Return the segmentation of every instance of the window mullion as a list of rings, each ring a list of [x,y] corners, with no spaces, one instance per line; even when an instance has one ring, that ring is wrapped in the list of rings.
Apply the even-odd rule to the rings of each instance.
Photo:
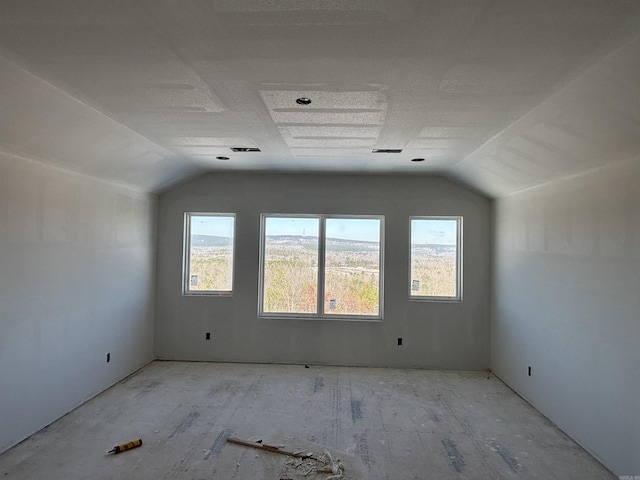
[[[319,219],[318,250],[318,269],[317,314],[323,317],[324,313],[325,279],[325,254],[326,246],[325,248],[326,240],[325,236],[326,228],[326,216],[320,216]]]
[[[184,228],[183,251],[183,294],[188,293],[189,287],[189,274],[191,267],[191,257],[190,253],[191,247],[191,214],[186,212],[185,211],[184,218]]]

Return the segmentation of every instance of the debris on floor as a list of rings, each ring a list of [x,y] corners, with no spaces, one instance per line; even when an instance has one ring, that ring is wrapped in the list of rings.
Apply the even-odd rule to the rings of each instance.
[[[282,469],[278,478],[282,480],[354,480],[358,477],[348,477],[345,475],[346,469],[343,461],[338,458],[336,454],[332,455],[327,448],[322,455],[315,453],[306,449],[294,451],[285,449],[285,445],[280,445],[276,446],[265,443],[260,438],[260,443],[228,436],[227,442],[239,445],[275,453],[289,457],[283,464]]]
[[[142,445],[142,439],[138,439],[123,444],[117,445],[111,450],[107,453],[113,453],[115,454],[138,447]]]
[[[314,454],[310,452],[300,451],[296,452],[284,450],[283,451],[284,445],[275,446],[264,443],[260,439],[260,443],[241,439],[233,437],[228,437],[227,442],[236,444],[280,454],[294,457],[307,458],[312,457]]]
[[[303,458],[291,458],[286,461],[280,475],[281,479],[287,478],[292,480],[303,479],[311,479],[334,480],[339,479],[344,480],[348,477],[344,477],[345,467],[339,459],[334,459],[328,451],[324,451],[326,452],[320,456]]]

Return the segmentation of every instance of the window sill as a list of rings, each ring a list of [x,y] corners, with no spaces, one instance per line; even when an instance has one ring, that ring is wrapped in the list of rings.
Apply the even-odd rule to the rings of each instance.
[[[373,317],[338,315],[324,316],[314,315],[304,316],[306,315],[288,314],[260,314],[257,318],[268,320],[285,320],[308,321],[336,321],[343,322],[366,323],[381,323],[384,319],[381,317]]]
[[[199,291],[194,292],[183,292],[181,296],[190,297],[232,297],[234,292],[215,292]]]
[[[463,298],[435,297],[409,297],[409,302],[416,302],[439,303],[463,303]]]

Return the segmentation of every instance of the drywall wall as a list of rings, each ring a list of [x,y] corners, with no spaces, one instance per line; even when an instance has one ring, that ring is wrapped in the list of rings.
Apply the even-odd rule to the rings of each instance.
[[[152,359],[153,319],[155,197],[23,159],[0,154],[0,452],[43,427]]]
[[[495,278],[491,365],[496,374],[618,475],[640,475],[640,258],[640,161],[636,160],[620,163],[579,176],[498,200],[495,204]]]
[[[489,359],[490,255],[490,200],[440,177],[405,177],[232,174],[212,173],[160,195],[158,215],[157,304],[155,354],[162,359],[235,361],[409,367],[433,367],[476,370],[487,368]],[[381,322],[258,318],[258,286],[261,213],[379,214],[385,216],[385,277],[384,318]],[[415,215],[462,215],[464,219],[464,301],[460,303],[417,302],[408,300],[409,259],[409,217]],[[235,290],[232,297],[181,296],[184,212],[223,212],[236,214]],[[205,332],[212,332],[212,340],[205,340]],[[397,346],[397,337],[403,337],[403,346]]]

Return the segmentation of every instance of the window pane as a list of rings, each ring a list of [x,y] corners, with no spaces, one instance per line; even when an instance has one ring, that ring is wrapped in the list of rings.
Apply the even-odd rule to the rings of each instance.
[[[443,297],[458,298],[458,274],[457,270],[458,260],[458,219],[446,219],[425,218],[411,220],[411,273],[410,296]]]
[[[263,292],[263,313],[317,313],[318,246],[319,218],[285,217],[266,217],[265,222],[265,230]]]
[[[324,314],[358,315],[379,315],[380,236],[380,219],[326,218]]]
[[[190,215],[189,260],[189,270],[187,278],[187,292],[210,291],[231,291],[233,278],[234,216],[205,215]]]

